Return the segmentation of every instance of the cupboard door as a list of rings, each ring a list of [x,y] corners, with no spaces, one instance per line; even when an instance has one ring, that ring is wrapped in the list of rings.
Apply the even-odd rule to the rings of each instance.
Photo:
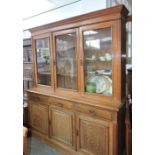
[[[45,34],[45,37],[40,38],[36,38],[35,40],[35,44],[36,60],[36,72],[37,80],[37,84],[43,85],[50,86],[52,82],[51,81],[52,77],[51,79],[51,64],[50,60],[51,62],[50,46],[50,36],[48,35],[46,36]]]
[[[110,96],[112,96],[113,92],[112,83],[112,70],[113,50],[113,38],[112,29],[112,25],[111,23],[109,24],[97,24],[89,26],[81,27],[80,29],[82,41],[82,48],[81,50],[83,51],[82,55],[84,63],[83,69],[83,73],[84,77],[83,76],[84,90],[82,91],[89,93],[93,93],[105,95]]]
[[[74,90],[77,90],[78,86],[77,77],[77,35],[76,30],[72,29],[74,30],[70,30],[62,31],[54,33],[54,40],[55,50],[56,68],[55,66],[56,72],[56,87],[59,88]]]
[[[74,130],[75,132],[74,121],[74,113],[68,110],[67,110],[60,108],[55,107],[51,107],[50,110],[50,138],[67,145],[71,147],[75,148],[75,137]]]
[[[48,133],[48,106],[46,105],[41,104],[32,102],[30,104],[30,122],[32,127],[41,132],[47,135]]]
[[[92,118],[88,116],[82,115],[80,114],[77,118],[77,130],[78,134],[77,143],[77,151],[81,153],[81,154],[92,155],[112,155],[112,129],[111,124],[102,120]]]

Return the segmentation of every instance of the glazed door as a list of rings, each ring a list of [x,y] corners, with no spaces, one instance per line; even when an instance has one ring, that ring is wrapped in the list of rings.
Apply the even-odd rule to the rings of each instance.
[[[83,61],[81,71],[82,69],[82,81],[81,79],[82,85],[82,91],[86,93],[87,94],[91,95],[91,93],[102,96],[108,96],[108,97],[113,95],[113,62],[114,54],[113,39],[114,35],[113,30],[113,26],[112,22],[108,22],[110,23],[103,23],[86,26],[80,28],[81,48],[81,54],[80,56],[82,60]]]
[[[51,62],[52,58],[51,48],[50,46],[51,38],[50,34],[43,34],[45,35],[37,36],[33,37],[34,41],[35,49],[34,48],[35,54],[34,52],[35,68],[35,73],[36,85],[50,86],[53,85],[52,66]]]
[[[75,123],[74,117],[74,113],[71,111],[61,108],[52,106],[51,108],[50,106],[50,138],[66,145],[70,147],[75,148],[75,126],[74,121]]]
[[[79,114],[77,117],[77,151],[82,155],[111,155],[113,154],[112,139],[112,127],[109,122],[108,122],[101,120],[92,118],[86,115]]]
[[[30,102],[30,123],[32,127],[41,132],[44,134],[48,135],[48,106],[43,104],[32,102]]]
[[[53,38],[54,44],[53,42],[55,53],[55,58],[54,62],[55,70],[55,77],[56,89],[63,90],[77,91],[78,89],[78,61],[77,63],[78,55],[78,44],[77,33],[78,33],[76,29],[73,29],[69,30],[61,31],[53,33]]]

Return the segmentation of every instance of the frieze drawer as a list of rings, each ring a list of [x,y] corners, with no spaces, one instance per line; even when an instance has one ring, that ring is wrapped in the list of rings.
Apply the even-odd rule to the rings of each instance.
[[[55,99],[53,101],[53,98],[51,102],[53,106],[56,106],[62,108],[72,109],[73,107],[73,103],[68,101],[63,100],[59,100]]]
[[[28,98],[29,98],[30,101],[39,102],[48,103],[49,98],[46,96],[35,94],[29,94]]]
[[[104,110],[97,109],[93,107],[83,105],[77,104],[76,106],[76,110],[79,112],[85,113],[91,115],[89,116],[104,118],[105,119],[112,120],[113,118],[112,112]]]

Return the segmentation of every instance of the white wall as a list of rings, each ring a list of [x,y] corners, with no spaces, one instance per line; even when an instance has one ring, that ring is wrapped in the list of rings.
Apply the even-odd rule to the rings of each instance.
[[[35,27],[46,24],[57,21],[71,17],[79,15],[93,11],[106,8],[106,0],[82,0],[76,3],[72,4],[71,4],[67,6],[45,13],[38,16],[33,17],[28,19],[24,19],[23,22],[23,30],[26,30],[30,28]]]

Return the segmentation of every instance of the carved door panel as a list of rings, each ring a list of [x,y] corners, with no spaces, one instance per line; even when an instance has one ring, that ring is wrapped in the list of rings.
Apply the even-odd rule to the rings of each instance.
[[[57,141],[67,145],[73,148],[75,148],[75,126],[74,113],[72,111],[64,109],[65,108],[51,107],[50,110],[50,138]]]
[[[80,154],[91,155],[112,155],[112,127],[109,122],[103,121],[104,120],[95,119],[85,115],[81,115],[81,113],[77,118],[77,130],[78,134],[77,139],[77,150]]]
[[[41,132],[47,135],[48,133],[48,106],[46,105],[32,102],[30,104],[30,122],[32,127]]]

